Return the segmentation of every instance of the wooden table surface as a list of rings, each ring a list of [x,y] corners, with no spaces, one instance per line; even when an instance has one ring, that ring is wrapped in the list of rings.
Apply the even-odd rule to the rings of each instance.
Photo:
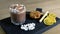
[[[0,20],[6,18],[10,16],[9,11],[9,6],[12,4],[18,3],[19,4],[24,4],[26,6],[27,10],[31,10],[31,11],[36,9],[38,7],[43,9],[43,11],[49,11],[55,13],[57,16],[58,17],[60,18],[60,0],[0,0]],[[60,34],[60,24],[56,26],[45,32],[42,34]],[[0,28],[0,34],[5,34],[5,33],[1,27]]]

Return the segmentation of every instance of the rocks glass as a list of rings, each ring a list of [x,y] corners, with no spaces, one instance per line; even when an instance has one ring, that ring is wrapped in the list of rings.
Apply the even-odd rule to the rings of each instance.
[[[21,24],[25,23],[26,17],[26,9],[24,5],[20,4],[13,4],[9,7],[11,18],[11,22],[16,25],[23,25]]]

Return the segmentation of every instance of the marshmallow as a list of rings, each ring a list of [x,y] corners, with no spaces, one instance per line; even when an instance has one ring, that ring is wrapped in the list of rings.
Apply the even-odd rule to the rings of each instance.
[[[31,23],[33,24],[34,27],[35,25],[35,23]]]
[[[25,25],[21,25],[21,29],[25,30],[26,32],[28,29]]]
[[[34,30],[35,29],[34,25],[33,27],[29,27],[29,30]]]
[[[28,23],[30,24],[22,25],[21,24],[21,29],[26,30],[24,31],[33,30],[35,29],[35,23]]]

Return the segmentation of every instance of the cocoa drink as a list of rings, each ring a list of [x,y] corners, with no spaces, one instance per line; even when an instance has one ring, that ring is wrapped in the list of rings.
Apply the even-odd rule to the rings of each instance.
[[[16,25],[20,25],[24,23],[25,23],[26,17],[26,9],[24,5],[18,4],[13,4],[10,6],[10,10],[11,18],[11,22]]]

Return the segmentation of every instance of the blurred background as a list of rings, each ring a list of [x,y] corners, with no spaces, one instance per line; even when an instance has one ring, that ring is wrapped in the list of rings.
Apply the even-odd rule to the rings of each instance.
[[[57,17],[59,17],[60,18],[60,0],[0,0],[0,20],[6,18],[10,16],[10,14],[9,14],[9,7],[11,4],[24,4],[26,6],[27,10],[31,10],[32,11],[32,10],[35,10],[36,8],[42,8],[44,11],[50,11],[50,12],[54,12],[57,15]],[[49,34],[49,32],[53,34],[55,34],[58,33],[59,34],[59,29],[58,29],[60,25],[55,27],[55,29],[58,29],[58,32],[57,32],[57,30],[54,30],[54,28],[53,29],[54,32],[52,33],[52,31],[47,31],[46,33],[43,34]],[[0,29],[0,32],[4,32]],[[0,33],[3,34],[3,33]],[[57,28],[56,27],[57,27]],[[55,32],[56,32],[56,33]]]
[[[27,10],[34,10],[38,7],[39,8],[41,8],[45,11],[50,10],[48,11],[53,12],[57,14],[57,17],[60,17],[59,12],[60,14],[60,0],[0,0],[0,20],[10,16],[9,13],[9,6],[12,4],[16,4],[14,3],[18,4],[16,3],[20,4],[24,4],[26,6]]]

